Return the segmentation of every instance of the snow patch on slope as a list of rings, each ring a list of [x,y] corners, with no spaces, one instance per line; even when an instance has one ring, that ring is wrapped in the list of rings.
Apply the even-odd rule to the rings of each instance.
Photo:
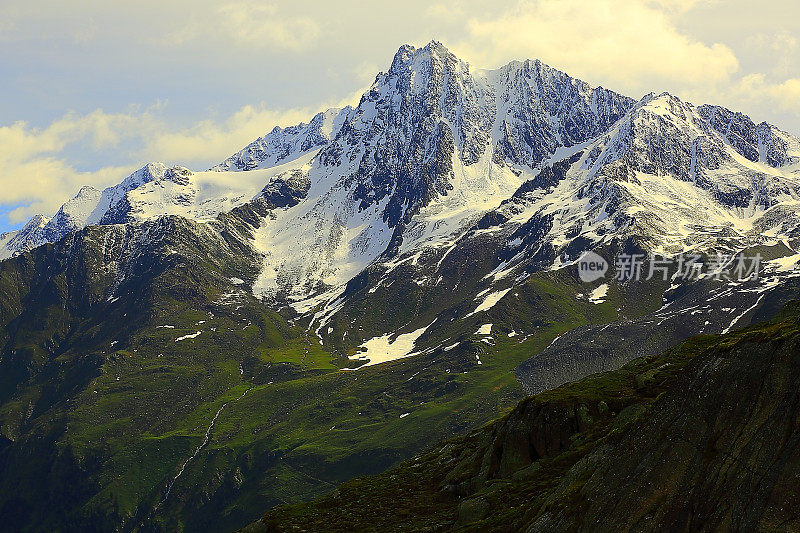
[[[465,316],[464,318],[474,315],[480,312],[485,311],[490,309],[504,297],[511,289],[510,287],[506,289],[494,292],[486,296],[481,303],[477,306],[475,310]]]
[[[602,284],[596,288],[591,292],[589,296],[589,300],[591,303],[598,304],[604,303],[608,292],[608,284]]]
[[[431,326],[429,325],[409,333],[399,335],[393,339],[391,333],[368,340],[359,348],[363,350],[356,355],[350,357],[351,360],[358,361],[368,361],[358,369],[414,355],[413,351],[416,340]]]

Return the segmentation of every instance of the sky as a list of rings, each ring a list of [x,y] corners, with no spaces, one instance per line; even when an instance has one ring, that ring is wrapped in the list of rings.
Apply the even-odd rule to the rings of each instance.
[[[0,5],[0,232],[17,228],[35,213],[51,215],[84,184],[100,188],[114,184],[151,160],[202,170],[218,162],[275,127],[307,121],[315,112],[356,102],[378,72],[387,70],[397,49],[404,43],[420,46],[435,38],[475,68],[496,68],[516,59],[539,59],[580,79],[638,98],[650,92],[668,91],[695,104],[716,103],[748,114],[757,122],[765,120],[800,136],[800,6],[796,0],[557,0],[440,1],[366,2],[361,1],[147,0],[126,3],[90,0],[4,0]]]

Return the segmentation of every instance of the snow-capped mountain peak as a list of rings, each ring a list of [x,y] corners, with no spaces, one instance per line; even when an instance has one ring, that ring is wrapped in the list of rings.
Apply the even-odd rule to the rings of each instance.
[[[647,95],[639,101],[574,78],[537,60],[514,61],[496,70],[476,70],[435,40],[423,47],[401,46],[386,72],[380,72],[355,107],[328,110],[297,126],[275,128],[205,173],[153,162],[102,192],[85,187],[50,220],[38,217],[18,232],[0,237],[3,258],[61,237],[88,224],[134,223],[170,214],[205,222],[249,202],[258,203],[261,220],[252,220],[253,248],[264,261],[253,291],[297,301],[341,287],[369,265],[378,262],[393,264],[426,250],[445,250],[491,212],[491,223],[479,222],[501,239],[513,234],[515,260],[559,261],[583,249],[616,238],[634,237],[651,249],[680,249],[697,242],[713,245],[721,235],[740,243],[758,241],[758,230],[775,228],[776,210],[795,209],[799,191],[800,141],[777,128],[718,106],[695,106],[667,93]],[[784,223],[777,232],[795,231]]]
[[[745,156],[750,145],[732,142],[714,126],[702,109],[667,93],[647,95],[627,112],[609,131],[586,145],[579,156],[560,163],[556,178],[543,181],[547,190],[530,186],[542,181],[538,177],[527,184],[499,211],[516,223],[545,228],[556,266],[586,250],[614,240],[634,239],[641,246],[652,251],[674,253],[689,250],[735,249],[774,241],[777,235],[798,234],[798,215],[785,216],[800,209],[800,166],[790,163],[776,168],[763,161],[753,161]],[[543,239],[539,239],[518,249],[516,261],[525,261],[526,250],[542,250]],[[792,149],[787,147],[787,162],[792,160]]]

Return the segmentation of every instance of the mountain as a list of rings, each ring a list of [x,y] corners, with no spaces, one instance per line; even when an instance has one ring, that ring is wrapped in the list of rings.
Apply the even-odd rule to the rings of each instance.
[[[127,194],[148,183],[164,179],[167,170],[164,165],[152,163],[137,171],[123,180],[120,184],[107,188],[101,192],[90,186],[83,187],[75,197],[64,204],[51,219],[40,215],[35,216],[18,232],[10,236],[0,253],[0,259],[12,256],[49,242],[56,242],[70,233],[88,226],[103,223],[109,220],[106,216],[108,212],[119,208],[121,204],[125,203]]]
[[[254,141],[239,152],[209,170],[217,171],[248,171],[260,168],[269,168],[282,163],[288,163],[316,148],[326,145],[338,134],[343,122],[352,110],[348,107],[342,110],[333,108],[318,114],[308,123],[286,128],[275,127],[270,133]]]
[[[357,476],[378,473],[436,443],[489,423],[524,398],[664,350],[694,334],[719,334],[769,318],[798,297],[800,141],[779,129],[717,106],[696,106],[666,93],[637,100],[583,82],[538,61],[513,62],[494,71],[475,70],[437,41],[420,48],[403,46],[355,106],[328,110],[295,127],[276,128],[208,171],[151,163],[103,192],[85,187],[53,217],[34,217],[22,230],[0,236],[0,510],[10,529],[233,530],[253,521],[269,507],[312,499]],[[666,276],[617,277],[621,258],[652,253],[694,255],[696,278],[686,279],[672,263]],[[584,283],[577,262],[590,249],[610,264],[606,276]],[[757,277],[741,279],[720,274],[736,255],[761,258]],[[645,257],[641,268],[646,274],[656,262]]]
[[[423,48],[401,47],[386,74],[380,74],[356,107],[319,113],[308,124],[275,129],[212,169],[221,174],[193,173],[152,164],[102,194],[86,189],[62,208],[63,212],[80,211],[76,216],[56,216],[40,231],[37,218],[4,244],[4,257],[46,242],[53,242],[84,225],[142,220],[171,213],[203,221],[260,197],[258,191],[285,188],[290,200],[280,200],[276,221],[264,225],[252,245],[266,256],[254,291],[299,302],[341,286],[379,258],[383,263],[415,250],[442,246],[490,211],[500,208],[505,232],[537,217],[547,217],[554,207],[563,211],[560,227],[549,230],[555,256],[572,242],[633,235],[653,250],[680,250],[701,240],[700,247],[710,249],[720,231],[737,237],[740,244],[751,244],[774,225],[773,206],[778,212],[797,199],[800,141],[766,123],[755,125],[749,118],[717,106],[694,106],[667,94],[647,96],[639,102],[602,88],[594,88],[538,61],[515,62],[493,71],[473,71],[439,43],[434,41]],[[563,174],[574,178],[558,187],[535,187],[538,172],[579,152],[583,155]],[[592,228],[577,230],[584,220],[596,220]],[[225,171],[239,171],[236,179],[223,178]],[[793,228],[781,228],[781,235],[792,235]],[[299,304],[306,310],[320,300]]]
[[[768,530],[789,530],[800,518],[797,505],[798,434],[798,309],[796,303],[777,320],[720,336],[695,337],[664,353],[640,358],[615,371],[601,374],[525,399],[503,418],[468,434],[442,443],[377,476],[352,480],[323,498],[307,503],[278,507],[241,531],[249,533],[280,531],[537,531]]]

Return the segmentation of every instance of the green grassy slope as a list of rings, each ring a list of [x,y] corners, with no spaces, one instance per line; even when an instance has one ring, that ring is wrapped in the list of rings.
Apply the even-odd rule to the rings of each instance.
[[[576,281],[560,272],[535,275],[489,311],[443,325],[424,344],[432,349],[413,357],[355,371],[347,371],[349,347],[333,353],[303,328],[294,326],[229,280],[255,276],[254,267],[231,250],[238,240],[223,241],[178,218],[167,227],[147,227],[139,234],[124,226],[86,229],[70,241],[48,246],[0,264],[0,303],[3,307],[2,400],[0,407],[0,505],[11,529],[213,529],[232,530],[256,518],[268,506],[311,499],[354,477],[381,471],[439,441],[478,427],[508,411],[523,395],[512,369],[566,331],[583,324],[614,320],[621,300],[613,289],[607,304],[595,305],[575,298]],[[494,323],[491,340],[474,333],[481,324]],[[151,241],[146,254],[137,255],[132,243],[146,238]],[[403,299],[394,299],[396,309],[404,309]],[[445,340],[459,345],[445,352]]]
[[[782,530],[798,523],[797,500],[800,490],[795,475],[799,467],[798,384],[800,377],[800,306],[794,304],[775,320],[724,335],[694,337],[663,354],[637,359],[617,371],[595,375],[524,400],[508,415],[466,436],[448,440],[380,475],[354,479],[314,502],[278,507],[244,531],[521,531],[611,530],[720,528]]]
[[[238,287],[231,278],[253,279],[259,261],[241,254],[241,224],[216,234],[183,219],[170,218],[140,226],[91,227],[57,244],[43,247],[0,264],[0,501],[5,530],[159,530],[234,529],[256,518],[265,507],[310,499],[355,476],[379,472],[441,440],[478,427],[508,411],[524,394],[511,371],[566,330],[588,323],[602,323],[615,318],[620,302],[613,290],[607,304],[596,305],[574,298],[575,280],[558,272],[533,276],[491,310],[462,320],[455,304],[452,320],[426,339],[424,354],[356,371],[341,371],[352,348],[325,345]],[[492,341],[474,333],[481,324],[493,322]],[[400,293],[392,300],[399,311],[408,307]],[[366,304],[360,313],[382,313]],[[459,345],[445,352],[443,341]]]

